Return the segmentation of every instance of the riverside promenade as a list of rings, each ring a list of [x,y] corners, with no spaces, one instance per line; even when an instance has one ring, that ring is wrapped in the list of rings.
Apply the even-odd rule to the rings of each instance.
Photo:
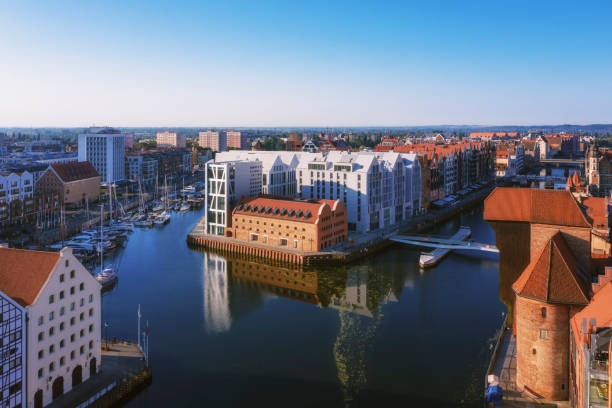
[[[204,219],[200,220],[187,236],[187,243],[192,246],[220,252],[230,253],[236,256],[265,259],[275,263],[299,265],[334,264],[345,264],[372,254],[393,244],[389,238],[399,233],[416,232],[424,232],[443,222],[455,216],[462,211],[480,203],[487,197],[494,187],[493,183],[459,200],[449,207],[431,210],[426,214],[416,216],[401,224],[368,232],[350,232],[346,241],[329,248],[319,251],[302,251],[288,248],[274,247],[264,244],[243,241],[228,237],[205,234]]]

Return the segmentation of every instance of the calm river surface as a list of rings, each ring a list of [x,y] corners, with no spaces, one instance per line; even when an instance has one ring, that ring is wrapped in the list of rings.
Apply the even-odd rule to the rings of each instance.
[[[418,265],[419,250],[398,245],[358,263],[344,267],[300,271],[256,263],[246,258],[231,258],[188,248],[185,235],[201,217],[201,211],[184,214],[173,214],[172,222],[163,228],[138,230],[131,235],[124,251],[116,257],[120,263],[119,285],[103,297],[103,320],[109,322],[108,336],[135,340],[137,335],[137,304],[141,304],[143,323],[149,321],[153,384],[130,403],[130,407],[184,406],[235,407],[277,406],[304,407],[412,406],[417,407],[480,406],[484,373],[489,357],[491,341],[502,321],[505,308],[498,298],[498,260],[453,254],[435,268],[421,271]],[[471,225],[474,240],[494,244],[494,233],[483,220],[481,209],[468,212],[442,226],[436,233],[449,235],[461,225]]]

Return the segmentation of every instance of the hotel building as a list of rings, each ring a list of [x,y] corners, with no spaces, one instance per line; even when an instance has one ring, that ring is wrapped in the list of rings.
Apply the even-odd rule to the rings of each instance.
[[[0,248],[0,290],[10,297],[26,310],[27,317],[26,356],[27,402],[23,406],[36,407],[43,407],[97,373],[100,365],[101,351],[101,306],[100,285],[84,266],[74,257],[70,248],[65,248],[59,252],[46,252]]]
[[[101,177],[101,184],[112,183],[125,179],[125,144],[126,134],[122,134],[117,130],[110,128],[91,128],[85,133],[78,135],[78,161],[88,161],[94,167]]]

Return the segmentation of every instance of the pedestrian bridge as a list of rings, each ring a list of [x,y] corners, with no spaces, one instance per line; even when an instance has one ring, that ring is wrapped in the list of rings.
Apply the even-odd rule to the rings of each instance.
[[[496,246],[467,240],[467,241],[448,239],[418,235],[407,235],[399,234],[390,237],[389,240],[400,243],[417,246],[436,248],[458,250],[468,250],[489,252],[496,253],[500,253]]]

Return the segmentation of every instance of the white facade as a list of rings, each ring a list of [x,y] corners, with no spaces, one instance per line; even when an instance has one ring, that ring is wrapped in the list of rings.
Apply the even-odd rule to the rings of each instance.
[[[25,407],[26,397],[26,310],[6,294],[0,291],[0,406],[8,408]]]
[[[0,203],[5,202],[10,202],[14,200],[24,200],[33,197],[34,178],[30,172],[25,171],[19,174],[15,173],[5,174],[0,174]]]
[[[78,134],[78,161],[89,161],[96,170],[101,175],[101,183],[113,183],[117,181],[125,179],[125,152],[126,134],[122,134],[115,130],[107,128],[90,128],[87,133]]]
[[[421,176],[420,166],[416,154],[362,152],[355,153],[332,151],[326,155],[320,154],[302,157],[298,167],[298,194],[305,198],[342,200],[347,210],[349,230],[368,231],[393,225],[408,219],[421,210],[421,194],[420,190]]]
[[[175,132],[166,131],[162,132],[158,132],[156,135],[157,146],[162,147],[164,146],[169,147],[173,147],[184,148],[186,145],[186,139],[184,135],[179,135]]]
[[[73,256],[71,248],[64,248],[60,253],[60,257],[34,303],[26,307],[28,316],[27,329],[27,406],[34,407],[37,392],[42,394],[43,406],[51,403],[54,384],[63,383],[63,394],[73,389],[73,379],[78,380],[81,370],[80,381],[84,381],[99,370],[101,359],[101,304],[100,285],[84,266]]]
[[[206,196],[205,212],[202,220],[206,233],[216,235],[224,235],[226,230],[231,224],[231,212],[234,206],[242,196],[255,197],[261,193],[261,183],[262,163],[258,161],[243,161],[207,162],[205,174]]]

